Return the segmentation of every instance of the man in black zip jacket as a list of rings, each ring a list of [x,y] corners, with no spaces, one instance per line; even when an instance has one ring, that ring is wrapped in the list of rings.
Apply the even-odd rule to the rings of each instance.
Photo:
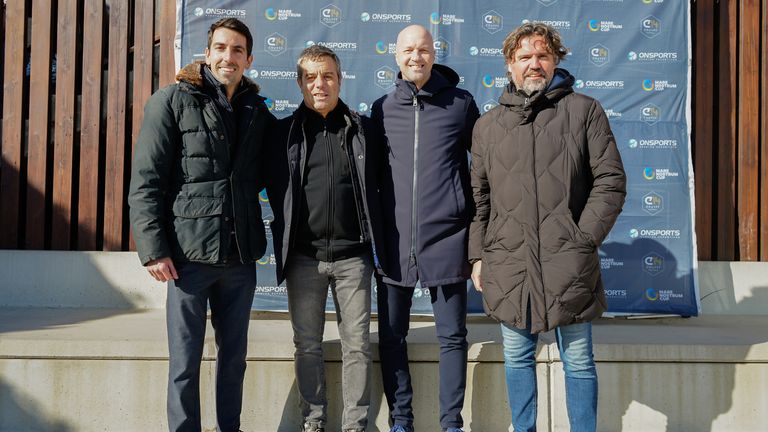
[[[209,302],[217,349],[216,374],[216,417],[219,431],[234,432],[239,431],[247,346],[247,333],[256,282],[255,261],[264,254],[266,239],[257,196],[261,188],[264,139],[275,120],[268,110],[256,84],[243,75],[252,62],[253,39],[247,26],[236,18],[225,18],[215,22],[209,29],[205,60],[187,65],[177,75],[178,82],[156,92],[147,103],[133,161],[129,198],[131,224],[140,260],[154,278],[168,284],[166,311],[169,351],[169,373],[167,402],[168,426],[171,431],[201,431],[199,376],[205,336],[207,308]]]
[[[423,26],[414,25],[406,28],[398,35],[395,58],[400,70],[395,89],[372,105],[372,119],[384,133],[389,154],[389,171],[382,185],[383,226],[387,227],[379,256],[385,277],[376,285],[379,321],[379,347],[384,388],[393,424],[392,432],[413,432],[412,392],[406,345],[412,296],[417,282],[429,289],[440,347],[439,385],[440,423],[443,431],[460,431],[463,424],[462,411],[466,379],[467,346],[466,337],[467,280],[471,272],[467,256],[468,227],[472,213],[472,202],[469,182],[468,157],[473,126],[479,114],[471,93],[457,88],[459,76],[447,66],[434,65],[435,55],[432,36]]]
[[[290,316],[294,333],[296,377],[303,419],[302,430],[306,432],[324,431],[327,418],[327,407],[322,346],[326,304],[329,286],[335,303],[342,348],[343,403],[342,432],[362,432],[366,429],[370,394],[370,375],[371,361],[369,341],[371,298],[371,280],[374,269],[373,244],[379,233],[379,201],[378,180],[382,158],[374,153],[378,147],[371,141],[369,120],[351,112],[339,98],[341,79],[340,61],[333,50],[315,44],[300,53],[297,66],[298,83],[305,100],[292,115],[278,122],[270,162],[272,169],[266,188],[275,217],[272,226],[278,283],[286,280]]]

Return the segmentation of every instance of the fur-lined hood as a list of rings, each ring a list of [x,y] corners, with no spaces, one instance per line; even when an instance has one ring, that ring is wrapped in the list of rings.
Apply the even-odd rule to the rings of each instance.
[[[188,64],[177,73],[175,78],[177,82],[184,82],[196,87],[201,88],[203,87],[202,67],[205,67],[205,61],[195,61],[195,62]],[[260,86],[251,79],[244,75],[242,78],[245,84],[251,88],[254,92],[258,94],[260,90]]]

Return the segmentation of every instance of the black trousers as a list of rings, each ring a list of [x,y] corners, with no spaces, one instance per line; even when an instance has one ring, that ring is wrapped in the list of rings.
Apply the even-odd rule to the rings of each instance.
[[[218,267],[204,264],[189,263],[177,268],[180,278],[169,283],[166,307],[169,350],[169,369],[167,411],[169,430],[199,432],[201,428],[199,377],[206,326],[206,316],[209,303],[217,348],[216,371],[216,415],[219,432],[239,431],[242,404],[243,382],[246,366],[247,334],[256,281],[256,270],[254,264],[242,264]]]

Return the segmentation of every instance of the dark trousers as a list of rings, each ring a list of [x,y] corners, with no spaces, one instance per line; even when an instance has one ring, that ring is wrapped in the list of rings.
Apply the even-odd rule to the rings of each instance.
[[[467,355],[466,326],[467,302],[467,290],[465,281],[460,283],[429,288],[437,335],[440,345],[439,374],[439,391],[440,423],[442,428],[463,427],[461,412],[463,406],[466,383]],[[383,384],[392,423],[412,427],[414,418],[412,408],[413,391],[408,363],[407,345],[406,338],[409,330],[410,312],[414,287],[404,287],[388,284],[377,280],[377,296],[379,327],[379,347]]]
[[[250,264],[217,267],[203,264],[189,263],[178,268],[179,279],[169,283],[166,308],[169,349],[169,371],[167,410],[169,431],[201,431],[199,376],[205,335],[207,307],[209,302],[217,349],[216,372],[216,411],[218,430],[226,432],[239,430],[242,404],[243,382],[246,367],[247,333],[256,281],[255,266]]]

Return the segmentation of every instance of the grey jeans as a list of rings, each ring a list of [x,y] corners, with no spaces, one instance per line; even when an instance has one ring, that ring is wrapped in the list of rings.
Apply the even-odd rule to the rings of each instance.
[[[370,395],[371,363],[369,336],[371,301],[371,281],[373,266],[371,255],[367,253],[361,256],[330,262],[325,262],[299,254],[290,254],[286,271],[286,283],[290,316],[294,334],[296,379],[304,422],[324,427],[327,419],[327,404],[322,344],[325,321],[325,306],[330,286],[337,313],[337,319],[342,351],[342,393],[344,406],[342,420],[342,429],[361,430],[366,429]]]

